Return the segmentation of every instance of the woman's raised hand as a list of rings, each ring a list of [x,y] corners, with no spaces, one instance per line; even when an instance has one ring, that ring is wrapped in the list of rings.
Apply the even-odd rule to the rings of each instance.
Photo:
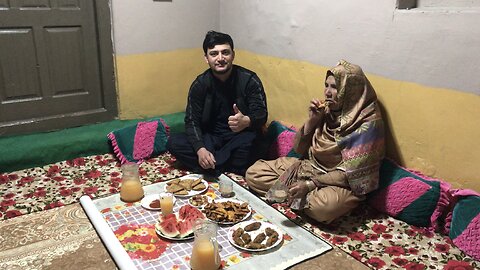
[[[325,108],[325,102],[320,100],[316,98],[314,98],[310,101],[309,108],[309,116],[310,118],[315,117],[320,117],[323,112],[324,112]]]

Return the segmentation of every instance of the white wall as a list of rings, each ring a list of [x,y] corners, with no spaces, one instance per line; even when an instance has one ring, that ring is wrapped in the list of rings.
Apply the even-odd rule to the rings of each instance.
[[[400,11],[395,9],[396,0],[383,1],[373,0],[356,1],[340,0],[336,1],[320,0],[283,0],[239,1],[220,0],[220,22],[221,30],[232,34],[236,47],[256,53],[290,59],[301,60],[328,67],[336,64],[339,59],[345,59],[360,65],[367,72],[398,80],[418,83],[429,86],[447,88],[471,93],[480,94],[480,12],[478,8],[464,9],[454,8],[450,10],[439,9],[407,10]]]
[[[155,2],[152,0],[111,0],[115,53],[119,55],[140,54],[144,53],[168,51],[189,48],[200,48],[207,30],[218,30],[219,26],[219,0],[174,0],[170,2]]]

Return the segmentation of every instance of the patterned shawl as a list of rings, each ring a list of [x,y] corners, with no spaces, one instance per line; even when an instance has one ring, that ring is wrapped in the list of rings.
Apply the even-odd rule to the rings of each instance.
[[[384,155],[384,126],[380,111],[377,102],[377,97],[372,86],[359,66],[341,60],[337,66],[327,72],[327,76],[333,74],[336,80],[338,101],[341,105],[341,112],[333,113],[329,117],[335,116],[333,120],[325,122],[336,122],[335,127],[328,129],[328,124],[324,126],[323,138],[318,138],[326,145],[333,144],[330,148],[330,153],[334,147],[341,151],[341,162],[339,165],[345,170],[349,184],[355,195],[362,195],[372,191],[378,187],[379,175],[379,168]],[[330,165],[327,159],[328,154],[321,151],[316,153],[317,162],[323,163],[324,167],[331,168],[332,156],[330,156]],[[331,138],[325,138],[329,134],[330,132]]]

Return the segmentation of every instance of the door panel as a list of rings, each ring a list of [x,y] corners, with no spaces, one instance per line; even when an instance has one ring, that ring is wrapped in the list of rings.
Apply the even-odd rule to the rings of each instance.
[[[0,26],[0,135],[55,129],[114,119],[117,113],[113,73],[113,59],[111,39],[110,16],[108,2],[103,0],[28,0],[0,1]]]

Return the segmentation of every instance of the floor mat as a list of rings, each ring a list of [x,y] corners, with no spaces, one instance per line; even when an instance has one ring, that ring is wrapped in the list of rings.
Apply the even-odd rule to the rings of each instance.
[[[295,213],[280,203],[272,206],[303,227],[341,249],[366,265],[374,269],[473,269],[480,268],[480,263],[474,260],[456,248],[448,238],[421,228],[415,227],[377,212],[365,205],[351,214],[328,226],[319,224],[310,220],[300,213]],[[121,181],[120,165],[112,154],[106,154],[74,159],[6,174],[0,174],[0,218],[8,219],[30,213],[49,209],[78,202],[79,198],[84,194],[94,197],[103,196],[118,192]],[[143,185],[162,181],[187,174],[189,172],[173,168],[175,160],[170,154],[166,153],[160,156],[144,162],[140,167],[140,173]],[[246,183],[242,177],[234,174],[227,175],[246,187]]]
[[[0,248],[0,269],[71,269],[73,265],[81,265],[81,269],[115,269],[116,267],[97,235],[95,230],[78,203],[67,206],[56,208],[50,210],[22,216],[13,219],[5,220],[0,223],[0,240],[2,244]]]

